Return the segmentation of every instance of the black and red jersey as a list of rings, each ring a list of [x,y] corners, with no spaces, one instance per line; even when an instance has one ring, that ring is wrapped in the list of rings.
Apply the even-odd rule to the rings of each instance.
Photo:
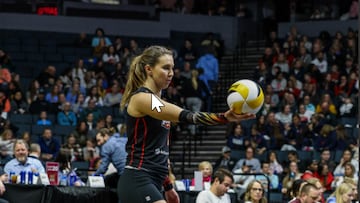
[[[137,118],[132,116],[127,113],[127,109],[125,109],[126,117],[127,130],[128,140],[126,148],[128,154],[127,161],[127,166],[130,166],[131,168],[138,169],[146,171],[153,177],[162,180],[168,175],[168,167],[167,163],[169,154],[168,139],[170,127],[170,122],[156,119],[149,116],[139,117]],[[138,89],[134,94],[141,92],[149,93],[149,94],[153,93],[148,89],[143,87]]]

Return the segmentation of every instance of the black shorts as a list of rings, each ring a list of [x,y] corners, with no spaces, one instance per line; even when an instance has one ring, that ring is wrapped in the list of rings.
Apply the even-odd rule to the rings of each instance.
[[[148,173],[144,171],[133,169],[127,169],[125,168],[124,172],[121,176],[118,183],[117,191],[119,199],[121,203],[150,203],[161,200],[165,200],[162,194],[162,187],[161,183],[158,183],[152,180]]]

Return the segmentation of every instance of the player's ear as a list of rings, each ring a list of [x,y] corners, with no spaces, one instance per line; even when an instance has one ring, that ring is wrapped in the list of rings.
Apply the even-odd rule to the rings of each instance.
[[[147,75],[152,76],[152,69],[150,65],[145,65],[145,67],[144,68],[147,74]]]

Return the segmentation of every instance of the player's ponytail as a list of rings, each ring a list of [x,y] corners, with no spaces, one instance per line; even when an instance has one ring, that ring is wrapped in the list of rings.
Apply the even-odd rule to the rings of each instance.
[[[158,46],[151,46],[144,50],[142,54],[134,58],[130,66],[130,69],[128,73],[128,78],[123,96],[120,107],[121,107],[122,111],[124,108],[128,103],[132,94],[133,93],[144,84],[144,83],[147,78],[146,72],[144,67],[147,65],[154,67],[158,62],[158,58],[166,54],[171,55],[173,55],[171,51],[164,47]]]

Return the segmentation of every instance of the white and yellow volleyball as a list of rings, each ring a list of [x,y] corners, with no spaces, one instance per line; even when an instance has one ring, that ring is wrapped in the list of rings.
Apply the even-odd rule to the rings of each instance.
[[[231,107],[235,113],[240,114],[247,113],[251,113],[256,114],[261,108],[264,102],[264,94],[262,88],[255,82],[251,80],[246,79],[242,79],[232,84],[228,91],[227,102],[227,103],[230,109]]]

